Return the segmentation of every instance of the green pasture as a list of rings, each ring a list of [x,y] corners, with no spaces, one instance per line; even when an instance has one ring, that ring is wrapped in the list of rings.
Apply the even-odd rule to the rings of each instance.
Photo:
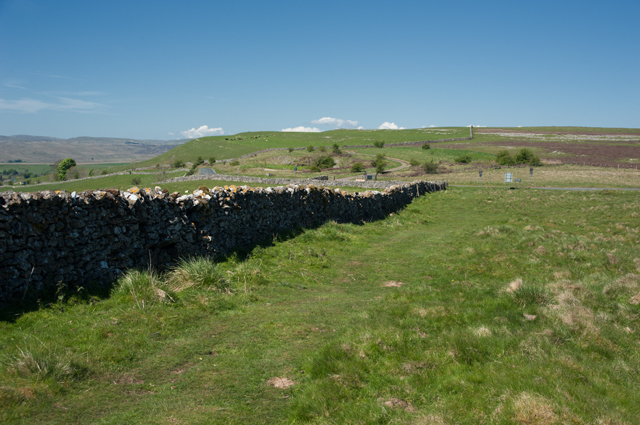
[[[452,188],[445,192],[424,196],[383,220],[362,225],[328,223],[319,227],[280,235],[251,250],[237,252],[214,263],[202,258],[188,261],[166,272],[142,270],[128,273],[110,288],[67,288],[62,281],[56,293],[42,294],[39,303],[28,293],[23,304],[0,310],[0,423],[95,423],[108,424],[204,423],[211,424],[281,423],[546,424],[634,424],[640,416],[640,216],[640,193],[617,191],[585,192]]]
[[[5,190],[12,190],[18,192],[32,192],[50,190],[66,190],[67,192],[102,189],[113,188],[123,190],[136,186],[141,188],[146,187],[155,187],[156,182],[179,176],[185,175],[184,171],[180,172],[172,172],[163,174],[159,173],[155,174],[136,174],[114,175],[109,176],[85,179],[60,182],[45,183],[34,185],[18,186],[20,185],[6,186],[1,187]],[[138,179],[141,181],[136,184],[133,179]]]
[[[4,172],[3,171],[12,169],[18,171],[19,173],[23,173],[26,171],[39,174],[44,174],[48,172],[52,169],[50,164],[36,164],[14,163],[9,164],[0,164],[0,173]]]
[[[206,160],[211,157],[222,159],[236,158],[243,155],[260,150],[272,148],[304,147],[311,146],[325,146],[329,147],[336,143],[340,146],[349,145],[373,144],[374,140],[389,143],[412,141],[432,140],[446,138],[468,137],[469,128],[455,128],[429,129],[395,130],[335,130],[316,133],[274,132],[253,132],[241,133],[231,136],[217,136],[194,139],[150,160],[134,164],[137,167],[152,166],[158,163],[165,164],[172,162],[177,159],[185,161],[194,161],[199,156]]]

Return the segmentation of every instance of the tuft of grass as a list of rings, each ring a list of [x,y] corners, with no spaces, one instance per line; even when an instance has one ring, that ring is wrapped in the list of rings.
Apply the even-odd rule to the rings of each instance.
[[[528,305],[535,304],[542,306],[547,305],[550,301],[550,297],[548,293],[544,288],[536,286],[523,285],[511,293],[515,303],[524,307]]]
[[[167,291],[166,285],[155,273],[148,271],[143,271],[134,269],[126,272],[123,276],[119,278],[112,294],[134,301],[137,307],[143,310],[159,302],[173,302],[173,299]]]
[[[6,356],[2,363],[4,363],[9,373],[22,379],[39,381],[50,379],[57,381],[68,379],[80,379],[86,372],[86,368],[79,365],[78,356],[74,356],[69,349],[60,349],[48,346],[38,340],[38,345],[33,346],[17,347],[17,353]]]
[[[230,292],[229,284],[222,271],[219,265],[212,260],[202,257],[191,258],[183,259],[168,273],[167,278],[168,287],[175,292],[180,292],[193,287],[204,288],[226,293]]]

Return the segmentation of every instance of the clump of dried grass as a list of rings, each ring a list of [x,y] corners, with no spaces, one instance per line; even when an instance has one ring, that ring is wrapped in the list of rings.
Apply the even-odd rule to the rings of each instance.
[[[492,335],[492,334],[491,330],[483,325],[473,330],[473,332],[476,336],[481,337],[487,337]]]
[[[504,287],[504,292],[511,293],[515,292],[516,291],[522,287],[523,283],[521,278],[518,278],[513,281],[505,288]]]
[[[543,397],[538,395],[532,395],[523,391],[514,402],[513,407],[515,415],[513,419],[520,424],[533,425],[543,425],[557,423],[558,421],[558,417],[550,401]]]

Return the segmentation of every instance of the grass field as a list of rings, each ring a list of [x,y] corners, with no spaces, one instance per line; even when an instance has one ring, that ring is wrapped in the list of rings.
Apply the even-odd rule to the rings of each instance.
[[[640,254],[640,193],[606,191],[586,192],[453,188],[446,192],[423,196],[399,213],[363,226],[331,224],[286,235],[249,252],[240,252],[214,264],[205,260],[179,265],[171,273],[130,272],[109,290],[61,289],[46,302],[3,311],[0,323],[0,423],[227,423],[602,424],[635,424],[640,416]]]
[[[329,147],[336,143],[341,146],[346,145],[354,145],[371,144],[375,141],[384,141],[389,143],[468,137],[469,128],[452,128],[397,130],[336,130],[317,133],[259,132],[240,133],[233,136],[217,136],[194,139],[150,160],[134,164],[138,167],[151,166],[158,164],[167,164],[176,159],[187,161],[193,161],[199,156],[206,160],[213,156],[218,160],[233,158],[263,149],[316,146],[325,146]]]

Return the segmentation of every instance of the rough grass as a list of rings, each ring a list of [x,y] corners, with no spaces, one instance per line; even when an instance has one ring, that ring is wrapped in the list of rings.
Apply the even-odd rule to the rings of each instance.
[[[634,301],[640,292],[640,216],[640,193],[603,191],[589,193],[456,188],[426,196],[385,220],[360,226],[329,223],[318,228],[280,236],[271,243],[201,267],[228,285],[228,292],[210,284],[186,284],[179,292],[170,290],[172,272],[154,275],[144,272],[119,281],[110,298],[94,299],[70,293],[66,300],[0,321],[0,347],[4,359],[20,358],[20,349],[38,347],[40,341],[64,359],[67,354],[86,369],[73,379],[63,374],[44,379],[14,373],[6,361],[0,370],[0,420],[4,423],[363,423],[469,424],[484,423],[547,424],[636,423],[640,413],[639,303]],[[174,301],[155,298],[154,286],[170,294]],[[144,310],[136,302],[139,293],[147,294]]]

